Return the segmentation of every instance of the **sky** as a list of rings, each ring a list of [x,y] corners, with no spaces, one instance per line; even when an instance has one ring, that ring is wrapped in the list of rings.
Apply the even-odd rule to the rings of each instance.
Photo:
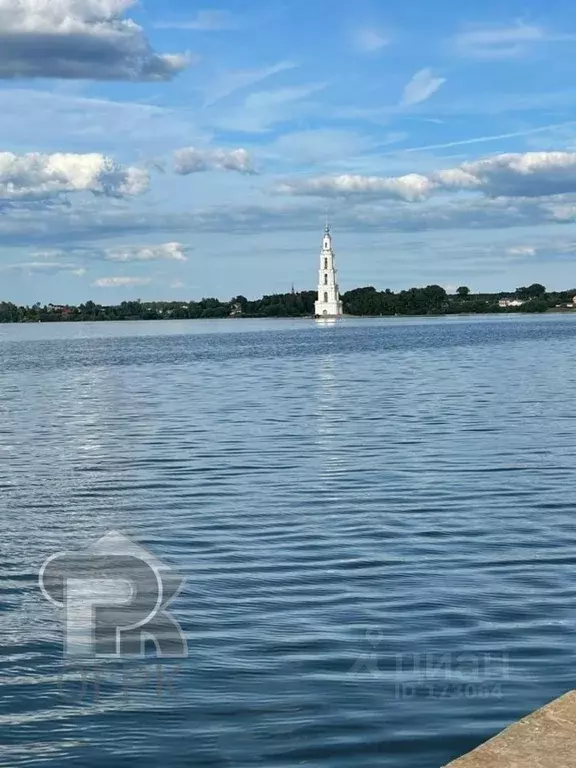
[[[212,296],[222,299],[315,288],[325,216],[330,216],[341,290],[367,285],[395,290],[435,283],[450,291],[463,284],[475,291],[507,290],[537,281],[552,289],[576,288],[576,21],[570,1],[414,0],[410,3],[328,0],[238,0],[226,4],[185,0],[0,0],[0,299],[20,303],[118,303],[124,300],[189,300]]]

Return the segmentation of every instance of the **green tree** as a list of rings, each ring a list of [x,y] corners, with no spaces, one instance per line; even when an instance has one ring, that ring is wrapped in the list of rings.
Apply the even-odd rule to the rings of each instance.
[[[245,312],[248,304],[248,301],[246,297],[242,295],[238,295],[238,296],[232,299],[230,303],[233,305],[234,304],[238,304],[243,312]]]
[[[469,287],[465,286],[461,286],[459,287],[458,287],[456,292],[459,297],[465,299],[463,298],[467,298],[470,293],[470,291]]]
[[[517,288],[516,295],[519,299],[526,300],[533,298],[538,298],[542,296],[546,293],[546,288],[542,284],[534,283],[529,286],[525,286]]]
[[[546,312],[548,308],[548,304],[545,300],[534,298],[525,303],[522,307],[522,311],[534,313],[539,313]]]

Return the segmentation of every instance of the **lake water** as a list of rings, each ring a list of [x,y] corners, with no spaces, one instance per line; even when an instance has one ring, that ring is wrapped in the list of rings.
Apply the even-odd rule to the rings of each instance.
[[[0,326],[0,570],[0,766],[73,766],[329,768],[436,768],[469,750],[511,722],[575,686],[576,618],[576,320],[575,316],[351,320],[320,326],[311,321],[210,321]],[[113,528],[122,531],[177,568],[188,582],[171,607],[189,639],[189,658],[179,662],[141,662],[127,684],[123,665],[101,662],[99,695],[91,678],[63,660],[61,615],[40,594],[37,573],[46,556],[85,547]]]

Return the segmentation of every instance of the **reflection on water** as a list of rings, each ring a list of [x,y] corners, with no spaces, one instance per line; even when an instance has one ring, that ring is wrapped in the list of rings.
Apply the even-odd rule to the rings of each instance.
[[[576,584],[575,466],[573,353],[576,325],[572,317],[343,320],[326,327],[312,321],[238,321],[0,326],[0,484],[3,528],[1,588],[0,725],[6,744],[0,764],[14,766],[275,766],[435,768],[476,745],[509,722],[573,687]],[[121,530],[176,567],[189,581],[171,608],[189,637],[190,652],[158,696],[156,669],[103,665],[99,697],[79,697],[84,671],[63,665],[60,617],[38,592],[37,571],[47,555],[88,545],[111,529]]]
[[[320,317],[315,318],[315,322],[318,327],[329,326],[334,326],[337,322],[341,322],[341,318],[339,319],[335,317],[329,317],[331,316],[324,317],[320,316]]]
[[[346,471],[345,451],[343,452],[343,441],[342,431],[345,427],[345,419],[342,412],[346,410],[346,404],[341,402],[342,395],[346,393],[345,383],[338,379],[337,363],[334,355],[328,355],[320,358],[314,372],[316,383],[315,395],[316,405],[314,423],[316,431],[316,447],[318,466],[318,481],[320,492],[324,494],[334,494],[332,479],[335,474]]]

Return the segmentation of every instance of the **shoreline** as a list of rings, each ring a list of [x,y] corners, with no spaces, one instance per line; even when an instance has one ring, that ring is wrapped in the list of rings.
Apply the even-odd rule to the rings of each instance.
[[[566,308],[552,308],[542,312],[533,312],[517,310],[511,311],[487,312],[467,312],[449,313],[360,315],[344,314],[340,316],[318,317],[311,315],[278,316],[274,315],[239,315],[227,317],[208,317],[186,318],[165,317],[159,318],[132,317],[124,318],[105,317],[97,318],[68,318],[60,316],[38,320],[0,321],[0,325],[72,324],[79,323],[104,323],[117,322],[121,323],[138,322],[154,322],[161,323],[165,322],[200,321],[230,321],[261,320],[292,321],[301,320],[328,321],[332,323],[339,320],[362,319],[397,319],[402,318],[425,319],[440,319],[462,317],[540,316],[549,315],[571,315],[576,314],[576,306],[574,309]]]
[[[77,304],[50,304],[17,305],[11,302],[0,301],[0,323],[153,320],[176,319],[210,319],[311,318],[366,317],[437,317],[451,315],[473,315],[480,314],[570,312],[576,310],[576,289],[563,291],[546,291],[545,286],[536,283],[516,289],[514,293],[473,293],[465,286],[460,286],[453,295],[437,284],[395,292],[390,290],[378,291],[372,286],[351,289],[342,294],[337,303],[329,303],[326,310],[319,312],[318,293],[314,291],[304,291],[279,294],[267,294],[252,301],[241,295],[226,301],[215,298],[203,298],[198,300],[146,301],[139,299],[112,304],[101,304],[90,300]]]

